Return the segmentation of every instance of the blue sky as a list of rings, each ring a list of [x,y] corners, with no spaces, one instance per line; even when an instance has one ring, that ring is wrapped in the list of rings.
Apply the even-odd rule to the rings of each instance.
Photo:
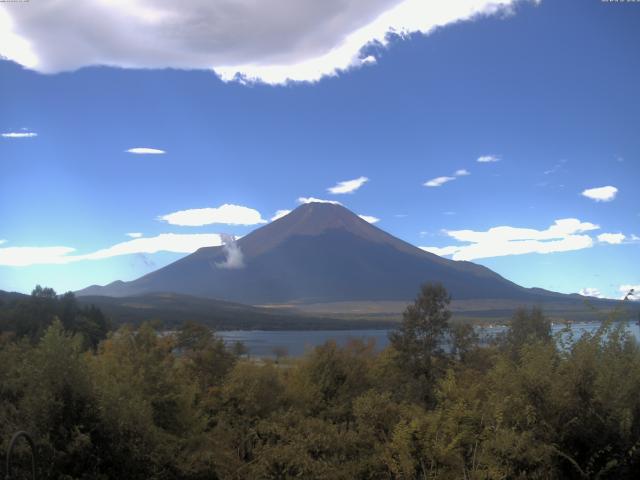
[[[201,244],[216,244],[218,232],[243,235],[270,220],[277,211],[295,208],[302,196],[338,201],[357,213],[378,218],[377,226],[415,245],[481,263],[523,286],[536,286],[569,293],[585,289],[618,299],[622,286],[640,286],[640,53],[640,4],[582,0],[504,1],[507,9],[468,18],[458,11],[444,13],[441,27],[405,25],[406,34],[381,41],[370,25],[396,7],[412,13],[409,0],[377,0],[371,12],[356,0],[340,31],[323,30],[310,40],[291,26],[291,47],[244,32],[224,31],[229,46],[188,38],[202,57],[149,53],[152,40],[166,41],[166,31],[151,28],[130,50],[113,47],[107,31],[82,40],[81,15],[66,27],[78,36],[60,39],[60,47],[46,35],[57,35],[53,20],[35,21],[24,9],[39,9],[38,2],[0,5],[0,56],[13,59],[0,61],[0,242],[0,289],[29,292],[37,282],[62,291],[135,278],[175,260]],[[350,193],[332,193],[327,189],[362,176],[368,179]],[[357,38],[363,32],[379,42],[357,45],[356,61],[343,38]],[[134,147],[162,150],[162,154],[129,153]],[[323,61],[310,75],[305,62]],[[174,212],[211,208],[164,218]],[[344,51],[350,54],[347,65],[337,53]],[[309,81],[284,82],[283,75]],[[425,9],[424,18],[441,13]],[[238,71],[245,79],[229,81]],[[273,20],[279,30],[287,20]]]

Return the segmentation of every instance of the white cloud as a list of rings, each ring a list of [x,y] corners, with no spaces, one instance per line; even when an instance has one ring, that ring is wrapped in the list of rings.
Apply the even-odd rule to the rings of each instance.
[[[332,204],[341,205],[341,203],[337,201],[328,200],[320,199],[313,197],[299,197],[297,201],[301,204],[316,203],[327,203]]]
[[[604,297],[600,291],[596,288],[587,287],[580,290],[579,293],[580,295],[585,296],[599,298],[604,298]]]
[[[631,241],[640,241],[640,237],[634,234],[632,234],[631,237]]]
[[[75,251],[75,249],[68,247],[56,246],[54,247],[12,247],[0,248],[0,265],[7,266],[25,266],[39,264],[60,264],[69,262],[67,255]]]
[[[419,247],[425,250],[443,256],[451,255],[454,260],[469,260],[510,255],[516,255],[532,253],[549,253],[576,250],[592,247],[593,243],[592,237],[582,233],[597,229],[598,225],[572,218],[557,220],[547,230],[539,230],[506,226],[495,227],[485,231],[461,230],[444,232],[450,237],[458,241],[467,243],[467,245],[456,245],[444,247]]]
[[[224,246],[226,257],[225,261],[216,263],[217,268],[230,269],[237,269],[244,268],[245,265],[242,251],[235,241],[229,243],[226,243]]]
[[[622,300],[626,295],[629,300],[640,301],[640,284],[633,285],[629,284],[619,285],[619,290]],[[633,293],[629,294],[632,289]]]
[[[77,260],[97,260],[116,256],[141,253],[152,254],[162,251],[177,253],[191,253],[202,247],[222,245],[222,240],[220,234],[182,234],[166,233],[154,237],[144,238],[140,238],[117,244],[111,247],[94,252],[89,254],[76,257]]]
[[[328,188],[327,191],[333,194],[346,194],[355,192],[357,190],[369,180],[367,177],[362,176],[352,180],[343,181],[339,182],[336,186]]]
[[[495,155],[485,155],[478,157],[477,162],[482,163],[491,163],[500,161],[499,157]]]
[[[271,217],[270,221],[274,221],[279,219],[287,215],[292,211],[290,210],[277,210],[273,217]]]
[[[277,84],[289,81],[315,81],[351,68],[375,63],[375,57],[362,52],[363,47],[371,44],[388,45],[390,31],[403,38],[417,32],[428,34],[440,27],[458,22],[511,11],[519,0],[322,0],[278,0],[264,1],[242,0],[192,0],[188,2],[169,0],[39,0],[37,8],[17,8],[0,2],[0,55],[29,68],[48,73],[73,70],[90,65],[105,65],[129,68],[157,68],[212,69],[225,81],[237,79]]]
[[[424,183],[423,185],[427,187],[439,187],[444,184],[451,181],[455,180],[455,177],[443,176],[439,177],[437,177],[430,180]]]
[[[159,217],[159,219],[173,225],[184,226],[200,226],[214,224],[243,225],[252,225],[261,224],[266,222],[258,211],[247,207],[230,204],[225,204],[216,208],[210,208],[190,209],[171,213]]]
[[[160,149],[143,147],[137,147],[135,148],[131,148],[127,150],[126,151],[126,152],[134,154],[149,155],[155,155],[164,154],[167,152],[165,151]]]
[[[4,239],[0,239],[0,245],[6,243],[6,240]]]
[[[31,138],[36,137],[39,135],[37,133],[33,132],[7,132],[0,135],[4,138]]]
[[[602,233],[597,236],[598,241],[611,244],[621,244],[625,240],[626,236],[621,233]]]
[[[191,253],[203,247],[223,245],[221,234],[178,234],[168,233],[148,238],[139,238],[124,242],[87,254],[72,254],[77,250],[70,247],[57,246],[53,247],[16,247],[0,248],[0,265],[7,266],[25,266],[47,264],[66,264],[86,260],[99,260],[118,256],[134,254],[153,254],[162,251],[177,253]]]
[[[364,215],[358,215],[360,218],[368,222],[369,223],[374,224],[380,221],[380,219],[376,217],[372,216]]]
[[[612,201],[615,197],[618,191],[617,187],[611,186],[604,186],[595,188],[587,189],[582,192],[582,195],[593,200],[605,202]]]
[[[466,176],[470,175],[470,172],[468,170],[464,169],[458,169],[454,174],[454,176]]]
[[[143,234],[139,232],[132,232],[130,233],[126,233],[126,237],[127,236],[131,238],[139,238],[143,236]]]

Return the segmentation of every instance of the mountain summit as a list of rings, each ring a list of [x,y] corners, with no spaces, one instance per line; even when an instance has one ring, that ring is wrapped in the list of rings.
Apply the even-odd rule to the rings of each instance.
[[[287,215],[227,245],[203,248],[167,266],[131,282],[115,282],[104,287],[93,286],[81,291],[77,295],[131,296],[154,292],[172,292],[252,304],[304,303],[381,300],[411,300],[423,282],[442,282],[455,299],[508,299],[531,300],[551,293],[536,289],[526,289],[507,280],[487,268],[468,262],[452,261],[424,251],[377,228],[342,206],[328,203],[309,203],[299,207]]]

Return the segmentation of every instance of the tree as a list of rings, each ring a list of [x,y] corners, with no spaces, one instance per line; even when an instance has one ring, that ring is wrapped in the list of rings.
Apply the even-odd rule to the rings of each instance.
[[[420,292],[413,305],[409,305],[403,314],[403,319],[399,328],[395,331],[390,333],[389,337],[392,347],[399,353],[398,358],[401,362],[421,384],[423,400],[429,400],[430,391],[437,376],[438,365],[444,358],[443,344],[449,331],[449,321],[451,314],[448,308],[451,298],[444,287],[440,284],[429,284],[422,285]]]
[[[176,347],[182,351],[187,371],[196,379],[201,391],[206,391],[210,388],[220,384],[226,375],[235,364],[237,358],[235,354],[227,349],[223,339],[216,337],[208,327],[191,322],[186,322],[180,330],[177,337]]]
[[[512,318],[511,323],[504,339],[507,348],[511,350],[514,355],[525,345],[528,343],[538,342],[547,343],[552,341],[551,324],[550,320],[545,316],[540,307],[533,307],[530,312],[523,308],[518,309],[514,314]]]
[[[452,354],[464,362],[472,351],[474,351],[478,346],[479,338],[472,325],[467,323],[457,323],[451,329],[451,344]]]

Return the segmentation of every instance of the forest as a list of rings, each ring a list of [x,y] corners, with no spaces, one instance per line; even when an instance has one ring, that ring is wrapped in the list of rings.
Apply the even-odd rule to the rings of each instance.
[[[165,334],[161,325],[113,326],[97,307],[79,307],[72,293],[59,296],[52,290],[38,287],[27,300],[0,299],[0,451],[4,455],[13,432],[27,430],[36,444],[37,479],[609,479],[637,478],[640,467],[640,350],[636,341],[610,313],[596,333],[573,338],[569,329],[553,337],[549,320],[539,308],[516,310],[506,333],[489,345],[480,345],[472,326],[453,322],[448,306],[451,298],[440,284],[426,284],[406,310],[386,349],[378,353],[373,344],[355,340],[343,348],[330,341],[300,358],[259,359],[248,357],[241,345],[227,345],[207,327],[186,321],[175,334]],[[21,441],[12,459],[12,478],[30,478],[30,449]]]

